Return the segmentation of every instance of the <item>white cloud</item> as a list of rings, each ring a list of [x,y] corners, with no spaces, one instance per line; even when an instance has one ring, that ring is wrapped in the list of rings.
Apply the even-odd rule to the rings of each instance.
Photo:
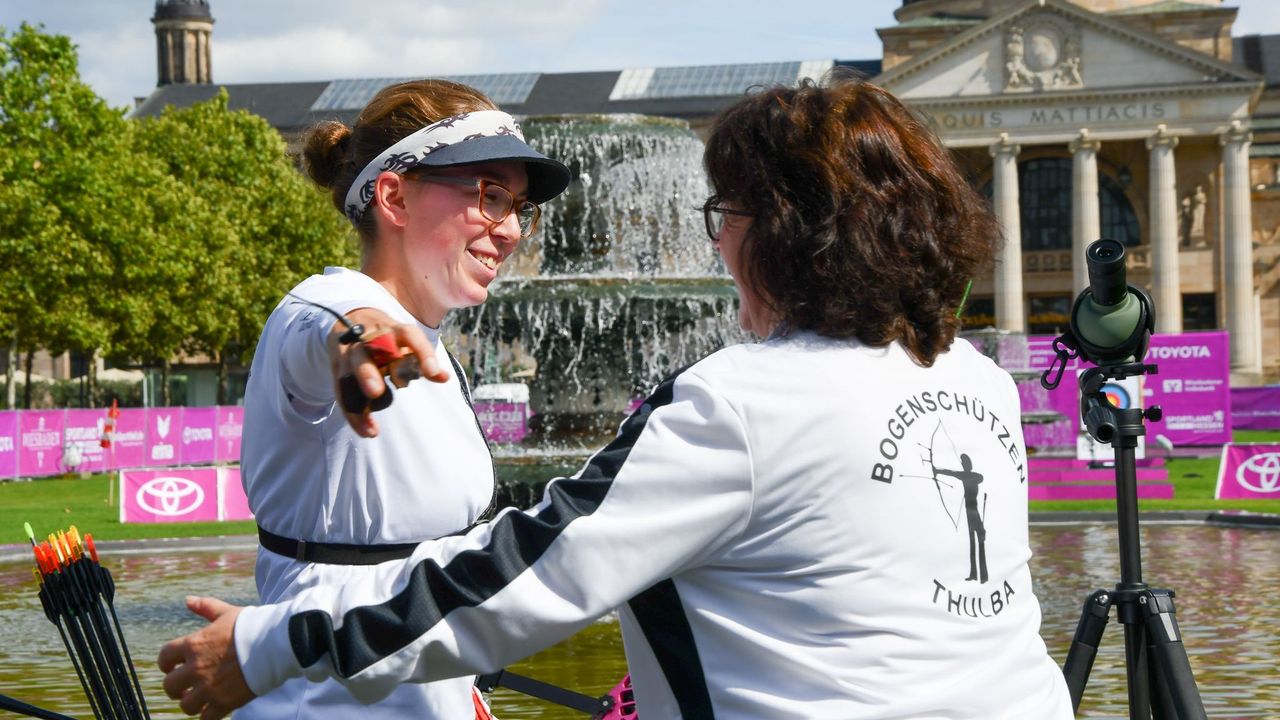
[[[1252,0],[1238,2],[1239,10],[1234,27],[1234,34],[1238,36],[1249,34],[1272,34],[1280,32],[1280,4],[1272,0]]]
[[[82,79],[115,106],[132,105],[132,98],[148,95],[155,86],[157,75],[154,30],[148,25],[125,24],[80,33],[72,37],[78,45]]]
[[[350,2],[342,6],[352,17],[324,15],[328,3],[320,2],[303,22],[274,28],[261,17],[255,18],[255,30],[250,33],[226,32],[216,25],[213,47],[215,79],[228,83],[312,80],[354,77],[404,77],[437,74],[461,74],[539,71],[545,69],[528,63],[528,46],[559,47],[561,42],[593,19],[592,9],[600,3],[542,0],[536,13],[527,4],[505,1],[489,4],[481,17],[475,6],[390,0],[379,4],[379,13],[353,13]]]
[[[879,58],[881,47],[874,28],[894,24],[892,13],[902,0],[791,0],[785,3],[746,3],[739,0],[488,0],[484,4],[447,0],[210,0],[213,17],[213,74],[216,81],[230,83],[281,82],[357,77],[406,77],[439,74],[593,71],[645,66],[709,64],[831,58],[851,60]],[[48,31],[68,35],[80,47],[82,77],[114,105],[128,105],[134,96],[149,94],[156,82],[154,33],[150,20],[155,4],[150,0],[0,0],[0,25],[12,29],[22,20],[44,23]],[[1280,3],[1275,0],[1240,0],[1235,35],[1280,32]]]

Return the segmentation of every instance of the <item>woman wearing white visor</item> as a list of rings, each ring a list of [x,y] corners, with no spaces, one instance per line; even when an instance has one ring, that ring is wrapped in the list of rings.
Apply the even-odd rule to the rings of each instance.
[[[404,558],[418,542],[462,531],[481,518],[495,493],[492,459],[470,403],[466,381],[440,341],[440,327],[450,309],[479,305],[504,262],[537,227],[541,204],[562,192],[570,180],[568,168],[526,146],[516,121],[473,88],[437,79],[390,85],[375,96],[352,125],[323,122],[305,136],[306,170],[355,226],[362,249],[360,271],[331,267],[293,287],[268,319],[254,357],[247,391],[241,473],[262,541],[255,573],[262,602],[281,602],[314,585],[363,583],[378,563]],[[360,704],[337,682],[291,681],[237,712],[239,718],[471,718],[474,712],[471,677],[403,686],[375,705]],[[424,377],[393,391],[394,402],[376,415],[339,401],[335,378],[349,373],[366,351],[360,343],[340,342],[342,334],[358,323],[365,339],[389,332],[394,346],[413,353]],[[358,375],[359,395],[388,397],[381,375]]]

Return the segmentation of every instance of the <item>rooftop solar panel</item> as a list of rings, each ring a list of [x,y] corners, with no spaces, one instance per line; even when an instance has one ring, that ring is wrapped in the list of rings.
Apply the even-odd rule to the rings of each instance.
[[[723,96],[740,94],[753,85],[794,84],[804,77],[818,78],[835,64],[831,59],[815,61],[648,68],[633,68],[621,71],[609,100],[650,99],[659,98]]]
[[[418,78],[363,78],[333,80],[311,106],[311,111],[340,110],[357,110],[363,108],[378,91],[390,85]],[[518,104],[525,102],[538,78],[538,73],[436,76],[440,79],[450,80],[468,85],[482,92],[499,105]]]

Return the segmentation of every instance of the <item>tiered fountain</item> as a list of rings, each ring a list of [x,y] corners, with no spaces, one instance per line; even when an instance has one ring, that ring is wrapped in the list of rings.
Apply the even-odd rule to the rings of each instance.
[[[725,345],[747,339],[737,325],[736,294],[703,228],[699,208],[709,191],[701,163],[702,143],[683,121],[639,116],[558,116],[527,119],[523,125],[529,144],[569,165],[575,179],[564,194],[544,207],[542,227],[506,265],[486,304],[453,318],[454,344],[477,385],[523,381],[528,387],[530,434],[517,445],[498,448],[499,458],[512,463],[578,456],[605,443],[632,405],[669,373]]]

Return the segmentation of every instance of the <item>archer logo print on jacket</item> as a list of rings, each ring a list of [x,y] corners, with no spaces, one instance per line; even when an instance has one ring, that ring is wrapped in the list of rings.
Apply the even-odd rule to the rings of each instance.
[[[988,565],[989,541],[999,546],[1000,536],[988,538],[988,508],[992,494],[1019,492],[1026,479],[1026,465],[1020,445],[1010,427],[1020,422],[1020,417],[1005,418],[978,396],[942,389],[926,391],[902,398],[884,423],[885,433],[878,441],[878,460],[870,468],[870,479],[897,487],[919,482],[935,491],[922,496],[912,487],[917,497],[930,497],[932,508],[922,507],[919,522],[930,526],[933,533],[949,546],[944,552],[952,569],[934,580],[929,590],[934,606],[954,614],[978,618],[998,615],[1011,601],[1015,593],[1007,579],[991,577]]]

